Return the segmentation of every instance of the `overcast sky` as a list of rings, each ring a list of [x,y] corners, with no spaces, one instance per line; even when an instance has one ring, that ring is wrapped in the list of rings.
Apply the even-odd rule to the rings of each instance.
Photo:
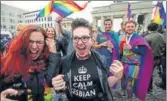
[[[1,1],[1,3],[5,4],[19,8],[29,11],[39,10],[45,7],[50,1]],[[86,19],[90,21],[91,23],[92,21],[92,17],[91,12],[93,7],[96,7],[109,5],[113,3],[113,1],[91,1],[85,9],[79,12],[74,13],[67,17],[77,18],[75,17],[81,17]],[[86,2],[88,1],[75,1],[77,4],[82,5]],[[57,14],[53,12],[52,15],[57,16]],[[120,23],[122,21],[114,21],[114,22],[118,23],[116,22]],[[164,6],[166,10],[166,5],[164,1]],[[155,2],[152,3],[155,4],[156,4],[156,0]],[[119,24],[118,25],[119,27]]]

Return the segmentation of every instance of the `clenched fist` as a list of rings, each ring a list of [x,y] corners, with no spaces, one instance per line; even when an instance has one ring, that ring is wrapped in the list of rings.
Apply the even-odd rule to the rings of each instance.
[[[118,79],[121,79],[123,75],[123,70],[124,68],[121,62],[117,60],[114,60],[110,67],[110,71],[113,75],[114,76]]]
[[[110,87],[113,87],[118,81],[119,80],[122,78],[123,74],[123,70],[124,68],[121,62],[117,60],[114,60],[110,67],[110,73],[108,79],[108,83]]]
[[[15,100],[11,100],[6,98],[7,95],[17,95],[18,93],[18,91],[14,89],[7,89],[1,92],[1,99],[0,97],[1,101],[17,101]]]
[[[64,78],[64,75],[60,75],[62,74],[58,75],[52,79],[52,84],[55,90],[57,91],[61,90],[65,90],[66,89],[65,82],[63,78]]]

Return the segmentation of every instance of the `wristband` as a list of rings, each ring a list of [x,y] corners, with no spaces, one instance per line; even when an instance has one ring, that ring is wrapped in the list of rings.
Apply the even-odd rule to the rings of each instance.
[[[108,76],[113,76],[115,75],[111,72],[109,72]]]

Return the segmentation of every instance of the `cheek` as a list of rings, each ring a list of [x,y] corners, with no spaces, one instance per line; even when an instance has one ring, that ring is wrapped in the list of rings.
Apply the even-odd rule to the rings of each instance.
[[[39,47],[38,48],[40,55],[42,53],[44,49],[44,45]]]
[[[73,45],[76,50],[77,43],[73,42]]]

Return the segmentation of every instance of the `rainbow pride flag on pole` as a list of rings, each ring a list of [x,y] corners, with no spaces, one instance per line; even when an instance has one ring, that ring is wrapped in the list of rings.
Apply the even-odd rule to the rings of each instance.
[[[82,7],[75,3],[74,1],[70,0],[54,0],[50,2],[49,3],[46,7],[41,10],[36,18],[36,20],[40,17],[42,17],[47,16],[53,12],[55,12],[59,14],[60,16],[64,18],[65,17],[66,17],[71,14],[75,12],[77,12],[83,10],[87,5],[87,3],[85,3]]]
[[[132,16],[131,12],[132,14],[131,5],[132,4],[128,3],[127,13],[127,17],[129,21]]]
[[[166,26],[166,15],[163,4],[162,2],[157,2],[155,12],[154,13],[153,22],[159,24],[163,26]]]

